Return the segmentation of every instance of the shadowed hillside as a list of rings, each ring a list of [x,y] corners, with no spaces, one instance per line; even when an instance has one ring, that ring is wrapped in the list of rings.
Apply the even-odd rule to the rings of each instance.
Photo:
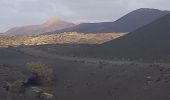
[[[124,56],[129,56],[144,57],[142,56],[150,57],[154,59],[159,59],[168,57],[169,59],[170,51],[170,47],[168,44],[170,41],[169,39],[170,35],[170,28],[169,30],[170,22],[170,14],[169,14],[165,16],[156,21],[141,28],[136,30],[136,31],[130,33],[125,36],[115,40],[111,41],[108,42],[101,45],[103,49],[104,50],[108,51],[108,54],[112,54],[113,58],[115,55],[123,57]]]

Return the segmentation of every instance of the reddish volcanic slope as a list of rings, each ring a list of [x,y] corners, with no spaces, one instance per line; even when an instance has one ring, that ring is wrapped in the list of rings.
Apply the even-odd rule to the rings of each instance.
[[[74,25],[74,24],[69,22],[63,21],[57,18],[52,18],[54,19],[51,19],[44,23],[40,25],[31,25],[27,26],[17,27],[11,29],[6,32],[5,33],[9,35],[35,35],[44,33],[53,31],[58,30],[64,29],[66,28],[73,27]]]

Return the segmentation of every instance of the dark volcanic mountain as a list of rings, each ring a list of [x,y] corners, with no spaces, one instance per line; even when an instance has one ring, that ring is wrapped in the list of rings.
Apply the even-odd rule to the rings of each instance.
[[[64,29],[50,33],[46,33],[49,34],[55,33],[68,32],[72,32],[89,33],[98,33],[121,32],[131,32],[139,28],[140,27],[150,23],[150,22],[154,21],[159,18],[169,13],[169,11],[163,11],[155,9],[142,8],[131,12],[117,20],[118,21],[113,22],[109,22],[95,23],[83,23],[71,28]]]
[[[57,30],[65,29],[66,28],[73,27],[75,24],[69,22],[63,21],[57,18],[52,18],[54,19],[51,19],[44,23],[40,25],[32,25],[20,27],[16,27],[11,29],[6,32],[5,33],[5,34],[12,35],[35,35],[44,33],[48,32],[51,32]]]
[[[161,59],[169,58],[170,56],[170,45],[167,43],[170,43],[170,14],[167,15],[145,26],[140,28],[135,31],[128,34],[124,36],[109,42],[102,44],[101,47],[98,48],[98,52],[99,50],[102,55],[103,52],[103,55],[108,55],[111,57],[129,57],[136,58],[145,57],[155,59],[159,58],[159,59],[163,58]]]

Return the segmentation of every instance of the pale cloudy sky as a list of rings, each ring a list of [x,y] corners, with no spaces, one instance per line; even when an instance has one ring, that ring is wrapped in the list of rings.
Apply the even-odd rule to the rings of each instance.
[[[129,12],[136,9],[141,8],[154,8],[164,10],[170,10],[170,0],[0,0],[0,32],[3,32],[12,27],[33,24],[39,24],[44,22],[51,18],[57,17],[67,21],[76,22],[76,23],[83,22],[96,22],[109,21],[113,21],[119,18]]]

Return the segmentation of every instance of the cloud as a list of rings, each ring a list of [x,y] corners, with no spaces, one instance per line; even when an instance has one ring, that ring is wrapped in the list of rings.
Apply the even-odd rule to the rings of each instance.
[[[70,21],[73,22],[96,22],[109,21],[113,21],[133,10],[140,8],[155,8],[165,10],[170,10],[170,1],[166,0],[0,0],[0,10],[1,14],[0,19],[0,31],[5,31],[10,28],[15,26],[19,26],[31,24],[37,24],[42,23],[47,20],[54,17],[58,17],[64,20]]]

